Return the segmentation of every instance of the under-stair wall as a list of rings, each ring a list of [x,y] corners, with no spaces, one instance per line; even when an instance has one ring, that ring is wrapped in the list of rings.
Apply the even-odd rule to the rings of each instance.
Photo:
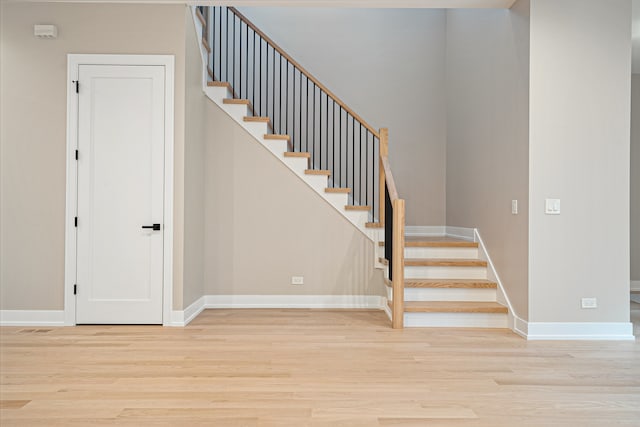
[[[518,0],[509,11],[495,10],[448,10],[447,15],[448,124],[447,161],[447,226],[477,228],[489,252],[514,309],[515,315],[525,320],[528,312],[528,184],[529,26],[529,0]],[[518,214],[512,214],[511,200],[517,200]]]
[[[197,108],[197,114],[204,116],[204,182],[202,198],[204,205],[204,252],[203,291],[207,306],[256,306],[381,307],[384,288],[383,272],[375,268],[375,243],[314,191],[226,113],[203,95],[201,85],[200,94],[207,102]],[[202,64],[187,64],[188,88],[193,84],[196,72],[201,72],[198,84],[202,85]],[[304,276],[304,285],[291,285],[292,276]]]

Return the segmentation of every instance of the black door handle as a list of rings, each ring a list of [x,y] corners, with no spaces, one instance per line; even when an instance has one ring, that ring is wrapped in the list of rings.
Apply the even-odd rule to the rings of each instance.
[[[161,229],[161,225],[157,223],[156,223],[152,225],[142,226],[142,229],[151,229],[157,231]]]

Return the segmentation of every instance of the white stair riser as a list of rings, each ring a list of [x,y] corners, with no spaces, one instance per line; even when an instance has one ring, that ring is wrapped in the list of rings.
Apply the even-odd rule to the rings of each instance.
[[[405,258],[441,258],[464,259],[474,259],[478,258],[478,248],[437,247],[405,247]],[[380,256],[384,256],[384,245],[379,250]]]
[[[264,146],[270,151],[277,156],[282,156],[285,151],[287,151],[287,142],[283,140],[264,140],[264,137],[262,140]]]
[[[304,174],[304,170],[308,169],[308,158],[290,157],[285,157],[284,154],[279,154],[285,164],[297,174],[302,175]]]
[[[227,112],[234,120],[238,121],[242,121],[246,117],[250,115],[248,111],[248,107],[246,105],[236,104],[224,104]]]
[[[246,122],[243,120],[239,121],[246,130],[253,136],[260,141],[264,141],[263,140],[264,135],[268,133],[268,127],[267,123],[263,122]],[[226,105],[225,110],[226,112]]]
[[[496,302],[496,288],[405,288],[404,293],[404,301],[473,301]],[[387,298],[392,301],[392,288],[387,285]]]
[[[221,106],[223,102],[223,99],[228,98],[232,98],[232,95],[228,88],[224,87],[208,87],[204,90],[208,97],[215,101]]]
[[[483,328],[508,328],[508,322],[507,315],[503,313],[404,313],[404,327],[448,327]]]
[[[356,211],[345,211],[343,206],[342,210],[349,221],[360,228],[364,228],[364,224],[368,221],[368,215],[366,212]]]
[[[428,279],[486,279],[487,277],[486,267],[442,267],[420,266],[416,267],[410,266],[405,266],[405,270],[404,274],[406,279],[417,279],[421,278]],[[385,268],[385,277],[388,278],[388,270]]]

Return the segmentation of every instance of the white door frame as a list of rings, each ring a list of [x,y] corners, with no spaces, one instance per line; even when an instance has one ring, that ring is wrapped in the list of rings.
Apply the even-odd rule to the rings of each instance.
[[[174,147],[174,55],[134,55],[68,54],[67,92],[67,145],[65,238],[64,325],[76,325],[76,302],[74,291],[76,280],[77,231],[74,220],[77,214],[77,163],[75,159],[75,153],[78,146],[78,98],[74,81],[78,80],[79,65],[147,65],[164,66],[165,78],[164,185],[163,266],[163,325],[167,326],[171,324],[171,316],[173,305],[173,207]],[[78,83],[82,91],[82,82]]]

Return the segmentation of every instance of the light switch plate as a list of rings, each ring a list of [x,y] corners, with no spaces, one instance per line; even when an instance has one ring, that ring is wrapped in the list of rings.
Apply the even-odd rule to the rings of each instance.
[[[304,277],[302,276],[292,276],[291,283],[293,285],[303,285],[304,283]]]
[[[511,202],[511,206],[512,214],[518,214],[518,201],[516,200],[512,200]]]
[[[560,204],[560,199],[545,199],[545,214],[555,215],[559,215],[561,211]]]

